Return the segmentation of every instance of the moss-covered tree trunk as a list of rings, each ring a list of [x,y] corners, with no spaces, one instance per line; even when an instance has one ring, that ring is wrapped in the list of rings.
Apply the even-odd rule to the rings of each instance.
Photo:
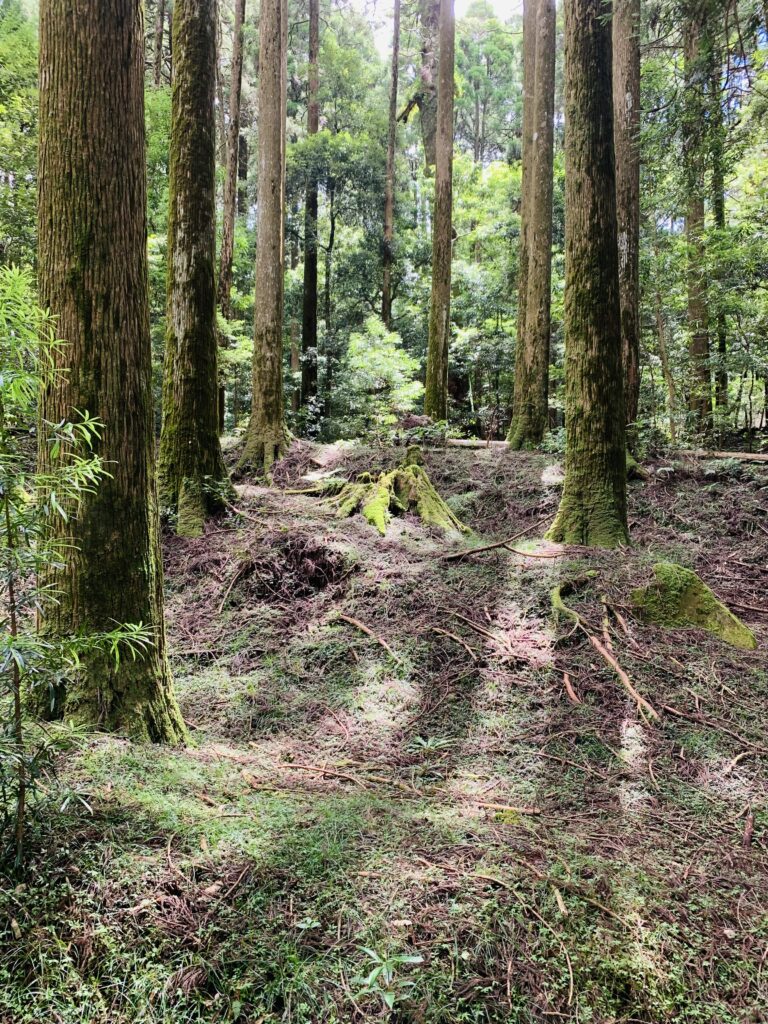
[[[259,140],[258,217],[256,259],[256,292],[254,314],[254,347],[252,381],[252,410],[245,437],[245,444],[239,467],[241,471],[249,471],[260,477],[269,475],[273,464],[283,451],[286,438],[283,409],[282,366],[283,298],[284,294],[283,273],[284,104],[283,99],[283,5],[280,0],[263,0],[260,17]]]
[[[571,0],[565,11],[566,216],[565,371],[567,449],[564,487],[557,516],[547,536],[554,541],[610,547],[627,541],[625,422],[619,300],[611,66],[611,27],[602,0]]]
[[[432,280],[429,319],[429,331],[424,412],[435,420],[447,420],[448,355],[450,335],[450,308],[452,241],[452,185],[455,22],[453,0],[441,0],[439,20],[439,43],[435,187],[435,200],[432,243]]]
[[[393,25],[393,35],[388,124],[388,136],[385,181],[385,194],[383,244],[382,303],[382,319],[389,330],[391,326],[392,304],[392,273],[394,238],[394,212],[395,166],[397,131],[397,105],[399,62],[400,22],[400,0],[394,0]]]
[[[176,0],[173,18],[175,65],[173,84],[170,163],[166,325],[163,394],[163,414],[159,458],[159,487],[161,507],[177,512],[177,531],[181,536],[201,535],[206,516],[223,508],[222,489],[228,484],[218,434],[218,390],[215,268],[215,128],[214,105],[216,70],[216,0]]]
[[[222,237],[220,255],[218,285],[218,302],[223,316],[229,320],[233,315],[231,299],[235,225],[236,221],[240,139],[240,123],[243,58],[243,32],[245,12],[245,0],[235,0],[234,13],[233,42],[230,76],[229,109],[226,133],[226,173],[223,199],[222,222]]]
[[[318,341],[318,179],[316,171],[312,166],[307,184],[304,214],[304,258],[302,312],[302,377],[301,400],[304,405],[317,395]],[[317,135],[319,128],[319,0],[309,0],[308,96],[307,131],[308,136]]]
[[[689,7],[684,28],[685,85],[683,126],[684,164],[686,196],[685,223],[687,247],[687,288],[690,373],[688,406],[696,428],[703,433],[709,433],[712,423],[712,385],[710,360],[709,317],[705,268],[706,252],[704,239],[705,217],[705,171],[706,157],[704,133],[707,113],[705,92],[706,74],[706,55],[703,46],[707,12],[705,0],[695,0]]]
[[[640,0],[613,0],[613,76],[617,214],[621,324],[627,424],[635,424],[638,414],[640,381],[639,352],[640,327],[639,308],[640,289],[639,276],[640,156],[639,134],[640,130]]]
[[[519,410],[523,407],[525,399],[523,384],[525,360],[524,355],[529,263],[529,234],[530,206],[532,194],[532,170],[537,18],[538,0],[523,0],[523,108],[521,154],[521,171],[520,236],[518,280],[518,307],[516,349],[516,361],[512,416],[507,440],[512,442],[516,434]]]
[[[94,493],[86,494],[77,517],[52,523],[62,542],[61,565],[51,566],[48,580],[60,598],[49,610],[43,627],[55,633],[111,631],[116,623],[142,623],[154,629],[153,648],[133,660],[125,651],[118,665],[106,654],[90,653],[60,695],[56,711],[70,719],[156,741],[179,742],[186,732],[174,698],[166,656],[162,596],[162,568],[155,483],[146,243],[146,178],[144,160],[144,42],[142,8],[138,0],[42,0],[40,7],[40,129],[38,231],[38,274],[40,301],[57,316],[57,335],[67,343],[55,356],[62,369],[41,397],[42,418],[56,422],[86,410],[105,424],[95,448],[110,472]],[[42,444],[39,456],[43,471],[49,465],[50,449]]]
[[[529,158],[528,188],[525,247],[527,251],[526,296],[521,315],[523,332],[516,357],[514,415],[508,438],[512,447],[519,449],[540,443],[548,426],[548,380],[551,320],[551,263],[552,229],[554,105],[556,12],[555,0],[538,0],[535,6],[535,51],[532,119]]]

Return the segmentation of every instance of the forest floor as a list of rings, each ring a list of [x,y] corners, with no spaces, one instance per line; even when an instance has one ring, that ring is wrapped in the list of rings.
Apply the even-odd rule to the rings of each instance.
[[[557,507],[561,475],[555,456],[482,449],[433,449],[424,453],[433,482],[474,535],[448,538],[408,518],[394,520],[384,539],[358,515],[340,522],[326,502],[299,491],[318,462],[338,476],[395,465],[404,450],[297,445],[280,468],[273,488],[241,486],[234,512],[197,540],[166,538],[167,616],[174,671],[192,742],[184,750],[141,747],[111,736],[89,737],[64,761],[62,779],[86,798],[91,814],[75,801],[41,830],[27,886],[0,897],[0,1021],[9,1022],[246,1022],[250,1024],[529,1022],[551,1021],[725,1024],[765,1021],[768,1010],[768,603],[768,476],[763,468],[727,462],[651,463],[649,480],[630,483],[631,549],[609,552],[555,547],[540,540]],[[691,566],[758,635],[758,651],[738,651],[697,630],[666,630],[641,624],[631,614],[629,594],[662,558]],[[606,646],[660,718],[645,717],[588,636]],[[552,621],[551,590],[566,581],[579,581],[568,601],[585,624]],[[513,546],[450,559],[448,555],[528,530]]]

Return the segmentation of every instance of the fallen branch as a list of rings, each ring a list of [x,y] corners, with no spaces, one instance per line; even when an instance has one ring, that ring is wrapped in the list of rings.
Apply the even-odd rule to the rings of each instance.
[[[595,636],[589,635],[590,642],[594,648],[614,671],[625,688],[636,702],[639,711],[647,713],[652,719],[660,719],[659,713],[655,709],[634,687],[627,674],[621,667],[615,658]]]
[[[443,556],[445,561],[457,560],[462,558],[507,546],[522,537],[530,533],[539,527],[544,525],[549,520],[544,520],[533,524],[511,537],[504,540],[458,552],[454,552]]]
[[[534,806],[513,806],[491,802],[477,801],[472,801],[480,807],[501,812],[512,812],[525,815],[542,815],[542,809]]]
[[[702,715],[694,715],[683,711],[667,704],[661,704],[662,709],[676,717],[682,718],[700,725],[713,729],[731,737],[741,744],[765,756],[768,756],[768,749],[747,739],[736,732],[718,722],[715,722],[706,718]]]
[[[339,613],[335,620],[341,620],[355,627],[375,641],[387,651],[396,662],[401,663],[401,659],[384,639],[375,633],[367,626],[355,618]]]
[[[696,450],[683,450],[678,453],[681,456],[693,458],[716,459],[732,459],[742,461],[768,462],[768,453],[752,453],[738,452],[708,451],[704,449]]]

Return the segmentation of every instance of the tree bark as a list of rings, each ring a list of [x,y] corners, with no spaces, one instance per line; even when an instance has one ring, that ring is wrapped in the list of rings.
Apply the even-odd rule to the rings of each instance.
[[[229,101],[229,117],[226,135],[226,175],[223,202],[222,233],[218,285],[218,301],[222,314],[228,321],[233,317],[231,297],[235,226],[237,209],[237,195],[240,149],[240,121],[243,57],[243,30],[246,0],[235,0],[233,39]]]
[[[711,137],[710,147],[712,164],[711,176],[713,221],[722,243],[726,225],[725,196],[725,172],[724,168],[725,148],[725,130],[721,94],[721,70],[719,61],[715,61],[713,56],[713,66],[710,78],[710,97]],[[726,412],[728,407],[727,328],[726,317],[721,286],[715,316],[715,329],[717,344],[717,360],[715,374],[715,403],[720,412]]]
[[[554,108],[556,11],[554,0],[536,0],[534,93],[529,160],[529,178],[530,194],[527,200],[527,265],[524,328],[515,368],[515,395],[513,424],[508,436],[512,447],[519,449],[533,446],[541,441],[548,427],[548,379],[550,340]]]
[[[639,352],[640,344],[639,224],[640,214],[640,0],[613,0],[613,70],[616,189],[621,323],[627,424],[635,424],[638,415],[640,382]]]
[[[283,263],[284,241],[283,207],[284,203],[284,157],[285,113],[283,81],[285,64],[284,59],[285,19],[284,0],[263,0],[260,18],[260,72],[258,89],[259,137],[258,221],[256,255],[256,296],[254,310],[254,347],[252,381],[252,409],[246,433],[244,450],[238,467],[241,472],[249,470],[259,477],[268,477],[272,466],[284,450],[286,438],[284,422],[282,375],[282,344],[284,293]]]
[[[704,90],[705,79],[702,40],[706,22],[705,3],[695,3],[689,12],[684,31],[685,84],[683,129],[686,194],[687,283],[690,375],[688,406],[696,428],[706,434],[712,427],[712,383],[711,379],[707,285],[704,267],[706,255],[704,238],[705,216],[705,186],[704,175],[705,159],[703,129],[706,114]]]
[[[165,15],[165,0],[157,0],[156,17],[155,21],[154,38],[153,81],[155,88],[159,88],[162,81],[163,47]]]
[[[565,376],[567,445],[564,486],[560,506],[547,538],[560,542],[611,547],[627,541],[625,422],[619,297],[611,65],[611,25],[605,18],[604,0],[570,0],[565,10],[566,227],[566,263],[565,308],[566,357]]]
[[[216,0],[176,0],[173,21],[175,68],[172,93],[170,160],[166,327],[163,394],[163,417],[159,456],[159,486],[161,507],[177,512],[177,532],[185,537],[201,535],[206,515],[224,509],[221,488],[228,485],[218,434],[218,390],[215,273],[215,158]]]
[[[538,0],[524,0],[523,11],[523,108],[521,165],[520,242],[518,278],[518,309],[516,351],[516,364],[519,358],[524,370],[525,363],[524,356],[529,260],[529,224],[530,216],[534,118],[537,12]],[[519,381],[516,365],[512,418],[507,439],[512,441],[517,430],[518,409],[523,408],[525,397],[522,376]]]
[[[391,329],[392,307],[392,275],[394,232],[394,207],[397,110],[398,76],[399,70],[400,0],[394,0],[392,57],[389,105],[388,137],[385,184],[382,299],[382,318],[387,328]]]
[[[455,22],[453,0],[441,0],[439,22],[439,50],[436,148],[435,171],[435,206],[432,241],[432,275],[425,399],[425,414],[438,421],[447,419],[448,356],[450,333],[451,263],[452,255],[452,180]]]
[[[302,329],[302,377],[301,400],[304,405],[317,394],[318,322],[318,176],[312,169],[307,183],[304,224],[304,263]],[[319,129],[319,0],[309,0],[309,46],[307,135],[315,136]]]
[[[57,316],[57,335],[66,341],[54,356],[60,370],[41,397],[41,417],[54,423],[86,411],[104,423],[95,447],[109,472],[93,493],[85,492],[77,516],[51,525],[62,544],[60,563],[52,567],[44,583],[53,586],[58,599],[49,610],[43,627],[59,634],[112,631],[117,623],[142,623],[154,630],[154,646],[134,659],[124,653],[118,665],[107,652],[93,651],[83,656],[77,674],[60,694],[55,711],[69,719],[155,741],[179,742],[186,732],[175,700],[166,656],[162,596],[162,568],[155,482],[146,242],[146,193],[144,103],[144,39],[142,5],[136,0],[43,0],[40,5],[40,88],[38,238],[38,279],[41,303]],[[50,464],[51,449],[43,443],[38,454],[43,473]]]
[[[436,158],[438,111],[438,41],[441,0],[419,0],[419,7],[421,38],[421,57],[420,78],[416,101],[419,111],[426,170],[428,174],[436,163]]]

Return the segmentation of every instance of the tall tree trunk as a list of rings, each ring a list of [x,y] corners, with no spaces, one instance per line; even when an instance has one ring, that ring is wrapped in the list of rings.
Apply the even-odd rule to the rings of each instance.
[[[684,151],[686,194],[687,283],[690,375],[688,404],[696,429],[707,434],[712,427],[712,391],[709,338],[709,317],[707,297],[707,285],[704,268],[706,255],[704,237],[705,219],[704,182],[705,152],[703,133],[705,113],[705,63],[702,45],[706,17],[703,3],[696,3],[691,10],[684,31],[685,88],[684,101]]]
[[[515,396],[513,426],[509,433],[510,444],[517,449],[533,446],[541,441],[548,426],[548,379],[550,342],[554,105],[556,9],[555,0],[537,0],[535,23],[535,50],[532,127],[532,137],[529,141],[529,196],[523,201],[527,203],[527,251],[526,296],[523,309],[524,330],[518,350],[515,372]]]
[[[240,148],[240,119],[243,59],[243,30],[246,0],[235,0],[233,39],[229,101],[229,117],[226,134],[226,174],[223,203],[222,224],[222,233],[218,285],[218,302],[223,316],[228,320],[232,319],[233,313],[231,301],[232,275]]]
[[[712,164],[712,208],[714,225],[723,243],[726,224],[725,199],[725,172],[724,168],[725,146],[725,128],[724,124],[721,91],[721,70],[719,62],[713,59],[713,67],[710,79],[710,99],[711,137],[710,148]],[[715,376],[715,404],[721,412],[727,411],[728,403],[727,334],[726,317],[721,286],[719,290],[717,306],[715,313],[715,328],[717,344],[717,360]]]
[[[429,331],[424,412],[435,420],[447,420],[448,355],[450,335],[451,266],[452,252],[452,179],[453,145],[454,58],[455,24],[453,0],[441,0],[439,22],[439,51],[435,183],[435,206],[432,241],[432,280],[429,319]]]
[[[611,66],[611,25],[605,18],[604,0],[570,0],[565,9],[566,227],[566,257],[565,312],[566,356],[565,376],[567,444],[564,486],[559,509],[548,538],[560,542],[611,547],[627,541],[625,422],[619,298]]]
[[[240,126],[243,56],[243,38],[245,11],[245,0],[235,0],[232,55],[230,72],[229,119],[226,128],[226,163],[222,218],[222,229],[217,298],[222,315],[228,320],[234,319],[231,298],[235,227],[238,208],[238,183],[240,176],[240,163],[241,147]],[[218,420],[219,432],[223,433],[225,425],[225,384],[220,380],[218,391]],[[220,332],[218,341],[221,347],[226,347],[226,337]]]
[[[285,67],[283,51],[285,19],[284,0],[263,0],[260,18],[260,73],[258,89],[259,121],[259,143],[258,218],[255,273],[256,293],[254,312],[254,347],[252,381],[252,409],[245,437],[244,451],[239,464],[239,471],[249,470],[259,477],[269,475],[273,464],[285,448],[286,434],[283,418],[282,351],[284,280],[283,274],[284,226],[283,218],[285,113],[283,80]]]
[[[216,0],[176,0],[173,21],[175,68],[172,91],[167,282],[167,304],[163,394],[163,417],[159,456],[159,486],[161,507],[177,511],[177,533],[186,536],[201,535],[206,515],[224,508],[220,488],[228,483],[218,435],[218,390],[215,273],[215,158]]]
[[[640,382],[639,354],[640,342],[639,226],[640,212],[640,0],[613,0],[613,71],[617,217],[621,322],[627,424],[635,424],[638,415]]]
[[[153,82],[156,89],[159,87],[162,81],[163,47],[165,14],[165,0],[157,0],[154,36]]]
[[[392,57],[389,105],[388,137],[385,186],[382,304],[382,318],[387,328],[391,328],[392,310],[392,275],[394,232],[394,208],[397,105],[399,61],[400,21],[400,0],[394,0]]]
[[[38,280],[41,303],[56,315],[58,336],[67,340],[54,357],[61,369],[40,399],[43,419],[58,422],[86,411],[104,423],[95,447],[110,472],[93,493],[85,493],[77,516],[53,525],[62,543],[60,560],[44,582],[53,586],[59,600],[49,610],[44,628],[63,634],[111,631],[117,623],[144,623],[154,631],[154,645],[134,659],[124,655],[117,665],[110,654],[96,651],[83,656],[76,678],[70,681],[55,710],[66,718],[156,741],[179,742],[186,732],[174,696],[166,655],[162,597],[162,573],[155,482],[146,242],[146,195],[144,103],[144,35],[140,0],[86,0],[77,4],[60,0],[42,0],[40,7],[40,120],[39,133]],[[38,456],[43,472],[50,465],[51,449],[43,443]]]
[[[538,0],[523,0],[523,96],[521,201],[520,206],[520,240],[518,282],[518,306],[516,359],[524,363],[524,355],[529,259],[529,227],[530,213],[534,120],[536,45]],[[524,396],[522,380],[518,382],[517,367],[513,397],[513,415],[508,434],[508,440],[512,440],[516,433],[518,408],[523,406]]]
[[[419,8],[421,39],[421,57],[420,78],[416,100],[419,110],[426,171],[429,173],[436,163],[436,157],[438,113],[438,43],[441,0],[419,0]]]
[[[324,409],[326,417],[330,415],[332,387],[333,385],[333,361],[335,357],[335,346],[333,322],[332,295],[332,279],[337,217],[335,201],[336,184],[332,179],[328,186],[328,205],[329,227],[328,241],[325,252],[324,312],[326,344],[325,361],[325,390]]]
[[[302,377],[301,400],[304,404],[317,395],[318,318],[318,179],[314,167],[310,172],[305,198],[303,307],[302,324]],[[308,113],[307,136],[317,135],[319,128],[319,0],[309,0],[309,32]]]

